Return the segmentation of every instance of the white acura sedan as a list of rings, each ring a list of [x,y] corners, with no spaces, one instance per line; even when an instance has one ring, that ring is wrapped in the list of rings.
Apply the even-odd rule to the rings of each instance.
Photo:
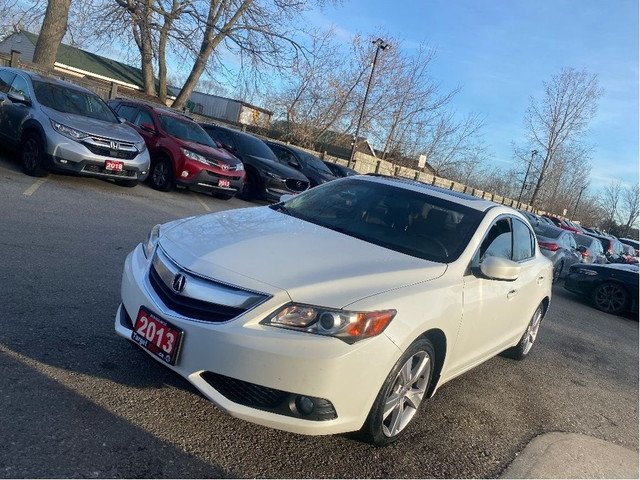
[[[154,227],[145,242],[137,246],[126,258],[121,289],[122,301],[116,315],[115,332],[143,347],[152,357],[183,376],[220,408],[236,417],[267,426],[303,434],[330,434],[360,430],[365,439],[379,445],[395,441],[407,428],[424,398],[432,396],[441,385],[497,354],[522,360],[530,351],[551,298],[552,264],[541,254],[528,222],[515,210],[480,199],[412,181],[378,176],[358,176],[336,180],[274,205],[227,211],[179,220]]]

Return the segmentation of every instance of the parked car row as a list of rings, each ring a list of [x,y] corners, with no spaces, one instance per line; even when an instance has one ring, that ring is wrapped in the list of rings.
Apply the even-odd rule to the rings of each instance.
[[[260,198],[277,202],[282,194],[297,194],[309,188],[356,172],[337,165],[338,176],[320,159],[298,148],[273,142],[268,145],[257,137],[232,129],[211,124],[199,124],[181,113],[137,100],[117,99],[106,103],[91,91],[70,83],[15,68],[0,68],[0,143],[19,152],[25,173],[35,176],[45,175],[50,171],[63,171],[113,180],[120,185],[131,187],[146,179],[156,190],[167,191],[177,186],[210,193],[222,199],[240,195],[247,199]]]

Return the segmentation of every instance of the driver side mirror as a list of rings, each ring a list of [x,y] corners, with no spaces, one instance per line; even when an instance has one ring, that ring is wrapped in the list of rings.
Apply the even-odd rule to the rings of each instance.
[[[301,165],[300,164],[297,160],[293,159],[292,159],[287,162],[289,166],[293,167],[297,169],[301,169]]]
[[[491,279],[506,281],[514,281],[519,277],[522,267],[517,263],[511,260],[505,258],[493,256],[487,256],[480,264],[480,271],[486,276]]]
[[[144,122],[140,124],[140,126],[142,130],[155,134],[156,133],[156,129],[154,125],[152,123]]]
[[[23,94],[14,92],[8,92],[7,94],[7,98],[11,100],[12,102],[16,103],[20,103],[26,105],[31,105],[31,103]]]
[[[587,248],[585,246],[579,245],[581,246],[578,246],[576,250],[580,252],[581,253],[583,253],[587,251]]]

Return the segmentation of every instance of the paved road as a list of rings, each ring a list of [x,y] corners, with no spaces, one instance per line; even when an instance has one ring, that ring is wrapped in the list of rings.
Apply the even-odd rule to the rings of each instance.
[[[119,301],[120,276],[124,258],[153,225],[175,218],[250,205],[235,198],[227,202],[185,191],[159,193],[143,185],[128,190],[100,180],[53,175],[42,181],[23,175],[14,163],[0,159],[0,434],[0,477],[211,477],[498,477],[532,438],[542,433],[560,431],[587,435],[638,451],[638,320],[632,316],[611,316],[598,312],[560,287],[555,288],[551,309],[530,358],[520,363],[497,357],[443,387],[424,407],[406,437],[389,447],[380,450],[347,436],[309,437],[290,434],[246,423],[223,414],[180,378],[113,333],[114,314]]]

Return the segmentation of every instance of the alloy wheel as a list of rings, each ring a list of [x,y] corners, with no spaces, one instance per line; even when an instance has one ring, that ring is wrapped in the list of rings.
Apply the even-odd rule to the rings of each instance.
[[[382,417],[382,431],[388,437],[393,437],[397,435],[410,423],[425,395],[429,380],[430,370],[430,355],[424,351],[418,351],[408,359],[398,373],[391,389],[385,401]]]
[[[159,161],[155,166],[153,173],[153,183],[160,187],[166,184],[168,180],[169,174],[169,170],[167,164],[163,161]]]
[[[543,316],[541,308],[538,308],[530,322],[525,335],[525,343],[523,353],[525,356],[529,352],[534,343],[538,333],[541,321]]]
[[[24,167],[28,171],[35,171],[38,166],[40,156],[40,152],[38,143],[36,139],[31,137],[26,140],[23,146],[23,155],[22,153]]]
[[[624,307],[626,303],[627,297],[626,293],[623,288],[618,285],[613,283],[605,284],[597,288],[594,299],[597,307],[603,311],[611,313],[621,311]]]

